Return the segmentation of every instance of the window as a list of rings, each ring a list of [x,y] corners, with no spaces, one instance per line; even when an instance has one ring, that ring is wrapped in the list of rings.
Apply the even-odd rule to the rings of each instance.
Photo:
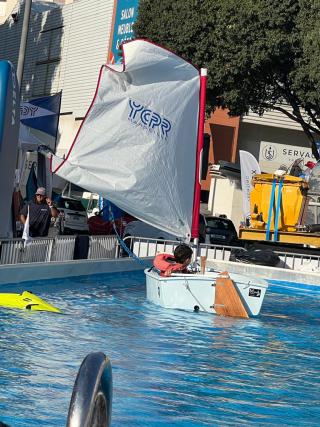
[[[61,42],[63,27],[57,27],[57,28],[46,30],[40,33],[41,37],[39,45],[38,57],[35,68],[33,87],[33,96],[37,96],[50,95],[50,94],[58,91],[58,86],[60,69],[61,51]]]
[[[76,200],[66,199],[60,198],[62,199],[59,199],[57,204],[57,208],[66,209],[76,211],[85,211],[85,209],[81,202],[82,201]]]
[[[212,228],[214,229],[227,230],[233,230],[234,227],[231,221],[228,221],[221,219],[207,218],[207,225]]]

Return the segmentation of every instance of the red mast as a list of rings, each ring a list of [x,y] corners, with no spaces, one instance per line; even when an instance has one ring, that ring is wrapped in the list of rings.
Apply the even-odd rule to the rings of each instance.
[[[203,147],[204,129],[205,118],[206,96],[207,73],[207,69],[202,68],[200,74],[200,96],[199,109],[198,132],[198,138],[196,158],[196,165],[195,180],[194,195],[193,214],[191,234],[191,237],[195,239],[199,237],[199,220],[200,206],[201,184],[201,164]]]

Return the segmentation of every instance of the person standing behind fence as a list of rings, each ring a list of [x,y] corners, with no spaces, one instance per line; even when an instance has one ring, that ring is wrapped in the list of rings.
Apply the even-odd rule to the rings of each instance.
[[[34,199],[32,200],[21,209],[20,214],[20,218],[21,222],[25,225],[29,213],[29,235],[32,237],[44,237],[48,235],[51,219],[53,217],[57,218],[59,212],[53,204],[52,200],[46,196],[46,192],[45,188],[41,187],[36,190]]]

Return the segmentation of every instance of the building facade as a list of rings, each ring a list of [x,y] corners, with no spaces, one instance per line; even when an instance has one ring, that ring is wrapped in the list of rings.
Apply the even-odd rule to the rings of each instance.
[[[308,140],[300,125],[289,118],[284,114],[274,110],[266,113],[261,117],[252,113],[246,116],[230,118],[226,110],[216,110],[206,122],[206,132],[211,136],[211,141],[207,179],[202,182],[203,188],[209,192],[208,203],[208,211],[214,215],[225,214],[239,227],[240,223],[243,219],[242,208],[242,196],[240,174],[236,175],[218,176],[211,172],[211,165],[216,164],[221,160],[230,162],[239,163],[239,150],[249,151],[258,161],[262,172],[272,173],[282,165],[289,167],[295,160],[302,158],[305,164],[310,160],[315,160],[312,155]]]
[[[94,95],[100,68],[106,62],[113,14],[114,0],[80,0],[40,13],[32,12],[30,22],[21,95],[23,100],[27,100],[56,93],[62,90],[62,99],[57,151],[58,155],[63,156],[68,150]],[[20,8],[18,20],[13,20],[10,15],[0,27],[0,57],[10,60],[16,67],[18,58],[20,38],[23,18],[23,8]],[[46,134],[42,134],[38,137],[45,142]]]

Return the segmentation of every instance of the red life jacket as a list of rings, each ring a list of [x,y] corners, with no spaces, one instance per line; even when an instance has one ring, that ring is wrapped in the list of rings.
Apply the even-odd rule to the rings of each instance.
[[[158,254],[154,259],[153,264],[156,269],[160,270],[160,275],[163,276],[170,276],[172,272],[176,271],[176,272],[184,270],[186,268],[182,265],[184,264],[177,263],[168,259],[173,259],[173,256],[168,254],[162,253],[164,254]]]

